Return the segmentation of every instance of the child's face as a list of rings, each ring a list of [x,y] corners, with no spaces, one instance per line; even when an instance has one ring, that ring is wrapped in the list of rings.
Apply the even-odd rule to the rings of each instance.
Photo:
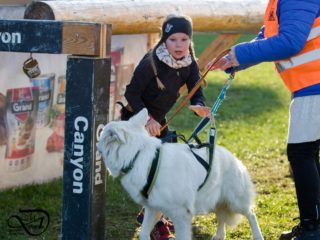
[[[170,54],[177,60],[182,58],[186,56],[189,52],[189,48],[191,41],[190,37],[187,34],[183,33],[175,33],[171,35],[170,35],[166,41],[166,46]]]

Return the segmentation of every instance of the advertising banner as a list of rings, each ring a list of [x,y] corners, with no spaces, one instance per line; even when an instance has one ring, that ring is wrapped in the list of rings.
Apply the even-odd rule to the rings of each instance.
[[[66,55],[39,54],[33,54],[32,59],[37,62],[38,73],[30,77],[25,73],[26,62],[30,63],[30,53],[22,53],[0,52],[1,61],[0,62],[0,190],[10,187],[23,185],[36,182],[44,182],[62,175],[63,165],[64,135],[65,90],[66,82],[65,74],[66,70]]]
[[[28,184],[45,182],[62,176],[63,170],[64,132],[66,77],[67,54],[44,54],[36,53],[4,52],[0,52],[0,173],[0,190]],[[108,121],[119,119],[120,108],[116,101],[122,101],[125,105],[124,91],[131,78],[135,66],[146,52],[146,35],[131,35],[127,36],[112,36],[111,68]]]

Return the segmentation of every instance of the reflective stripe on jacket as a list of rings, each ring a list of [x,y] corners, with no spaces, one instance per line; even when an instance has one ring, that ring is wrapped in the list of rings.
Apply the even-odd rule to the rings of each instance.
[[[304,48],[297,54],[291,58],[282,60],[275,62],[276,68],[287,87],[292,93],[306,87],[319,83],[320,83],[320,17],[317,17],[314,22]],[[265,14],[264,20],[265,30],[264,34],[266,38],[268,38],[278,34],[279,22],[278,23],[277,10],[278,0],[270,0],[267,7]]]

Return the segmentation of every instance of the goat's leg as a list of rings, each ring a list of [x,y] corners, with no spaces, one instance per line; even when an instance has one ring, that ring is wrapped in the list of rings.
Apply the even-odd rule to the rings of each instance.
[[[190,212],[185,209],[175,210],[174,216],[169,216],[172,220],[174,224],[176,240],[192,240],[192,227],[191,229],[192,221],[192,216]]]
[[[264,239],[261,232],[256,216],[253,210],[249,210],[247,214],[245,215],[247,218],[249,222],[251,229],[253,237],[254,240],[262,240]]]
[[[153,229],[155,225],[159,220],[161,216],[162,215],[160,211],[149,207],[145,207],[144,214],[144,218],[142,224],[141,230],[139,238],[141,240],[149,240],[150,238],[150,234]]]
[[[217,214],[217,230],[216,234],[213,238],[213,240],[225,240],[226,236],[226,229],[224,220],[220,217],[219,216],[218,212]]]

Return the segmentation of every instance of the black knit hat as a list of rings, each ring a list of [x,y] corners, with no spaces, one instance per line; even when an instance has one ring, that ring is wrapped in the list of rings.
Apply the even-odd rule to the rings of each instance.
[[[192,35],[192,24],[191,19],[186,18],[188,17],[180,16],[169,16],[164,22],[162,26],[162,35],[161,39],[163,42],[166,41],[169,36],[175,33],[184,33],[190,37],[191,39]]]

